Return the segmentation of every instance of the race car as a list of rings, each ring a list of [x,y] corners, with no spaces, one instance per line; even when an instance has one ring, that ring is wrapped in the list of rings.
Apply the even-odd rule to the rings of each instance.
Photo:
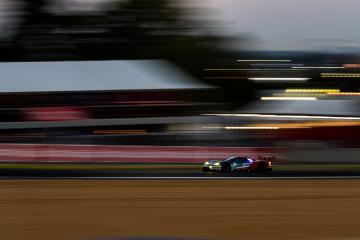
[[[204,163],[202,167],[202,171],[207,172],[211,171],[218,172],[266,172],[272,170],[272,162],[275,158],[272,156],[260,156],[255,159],[248,157],[232,156],[223,160],[211,160]]]

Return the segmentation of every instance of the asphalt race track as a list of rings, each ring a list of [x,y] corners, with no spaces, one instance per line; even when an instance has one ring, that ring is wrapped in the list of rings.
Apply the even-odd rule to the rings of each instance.
[[[11,240],[137,240],[239,240],[244,239],[261,240],[265,239],[272,240],[351,240],[360,239],[359,227],[360,211],[360,179],[292,180],[144,180],[31,180],[0,180],[0,239]]]
[[[108,164],[104,165],[0,164],[0,212],[0,239],[9,240],[136,240],[236,240],[247,239],[260,240],[264,239],[275,240],[351,240],[360,239],[358,228],[360,217],[360,173],[359,166],[344,165],[334,166],[276,166],[273,172],[267,173],[232,174],[202,173],[197,165],[120,165]]]

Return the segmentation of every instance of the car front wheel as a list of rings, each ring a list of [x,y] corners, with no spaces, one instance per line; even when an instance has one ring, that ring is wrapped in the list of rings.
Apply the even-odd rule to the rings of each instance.
[[[231,166],[227,164],[223,166],[222,167],[222,171],[225,172],[233,172],[231,170]]]
[[[210,171],[208,167],[203,167],[202,170],[202,172],[209,172]]]

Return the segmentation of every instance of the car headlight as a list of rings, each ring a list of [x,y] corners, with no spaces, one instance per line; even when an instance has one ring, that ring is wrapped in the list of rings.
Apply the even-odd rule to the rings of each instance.
[[[208,161],[203,164],[205,165],[209,165],[209,162]]]
[[[220,165],[220,162],[218,162],[213,165],[218,166]]]

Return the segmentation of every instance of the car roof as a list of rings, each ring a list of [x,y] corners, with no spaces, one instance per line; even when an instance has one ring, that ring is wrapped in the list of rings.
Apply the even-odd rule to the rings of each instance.
[[[228,161],[232,160],[236,158],[246,158],[248,157],[236,156],[231,156],[227,158],[223,161]]]

